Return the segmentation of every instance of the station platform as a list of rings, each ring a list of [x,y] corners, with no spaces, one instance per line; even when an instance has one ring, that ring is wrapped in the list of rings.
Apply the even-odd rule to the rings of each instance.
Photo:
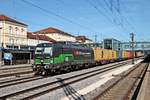
[[[137,100],[149,100],[150,96],[150,65],[149,65],[147,70],[143,81],[138,95]]]

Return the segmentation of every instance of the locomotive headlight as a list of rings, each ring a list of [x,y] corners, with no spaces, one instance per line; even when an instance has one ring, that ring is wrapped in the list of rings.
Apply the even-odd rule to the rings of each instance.
[[[36,67],[36,65],[33,65],[33,69],[37,68]]]
[[[43,58],[41,61],[42,62],[44,62]]]
[[[45,69],[49,69],[51,67],[49,65],[45,65],[44,67]]]

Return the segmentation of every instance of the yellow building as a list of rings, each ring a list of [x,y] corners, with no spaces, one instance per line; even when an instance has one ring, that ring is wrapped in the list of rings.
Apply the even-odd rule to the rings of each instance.
[[[0,43],[1,43],[3,48],[10,49],[10,48],[17,49],[18,49],[23,46],[27,45],[27,25],[18,21],[15,20],[4,15],[0,15]]]

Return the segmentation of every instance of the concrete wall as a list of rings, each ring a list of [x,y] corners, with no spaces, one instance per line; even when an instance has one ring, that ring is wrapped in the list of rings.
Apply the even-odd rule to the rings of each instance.
[[[28,39],[28,46],[35,46],[40,43],[51,43],[48,41],[40,40],[32,39]]]

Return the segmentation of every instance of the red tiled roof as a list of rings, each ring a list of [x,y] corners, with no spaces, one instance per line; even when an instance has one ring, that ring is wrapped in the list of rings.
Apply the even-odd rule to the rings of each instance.
[[[48,27],[48,28],[43,29],[36,32],[33,33],[37,33],[38,32],[38,33],[47,34],[54,33],[58,33],[69,36],[76,37],[68,33],[62,31],[58,29],[52,27]]]
[[[4,15],[0,15],[0,21],[9,21],[15,23],[16,23],[27,26],[27,25],[21,22],[15,20]]]
[[[92,41],[89,39],[85,37],[87,36],[76,36],[76,40],[79,41],[85,42],[85,40],[89,40]]]
[[[38,40],[43,40],[51,42],[55,42],[56,41],[51,38],[45,35],[40,35],[42,34],[39,35],[34,33],[28,32],[27,33],[27,38],[30,39],[38,39],[36,40],[40,39]]]

